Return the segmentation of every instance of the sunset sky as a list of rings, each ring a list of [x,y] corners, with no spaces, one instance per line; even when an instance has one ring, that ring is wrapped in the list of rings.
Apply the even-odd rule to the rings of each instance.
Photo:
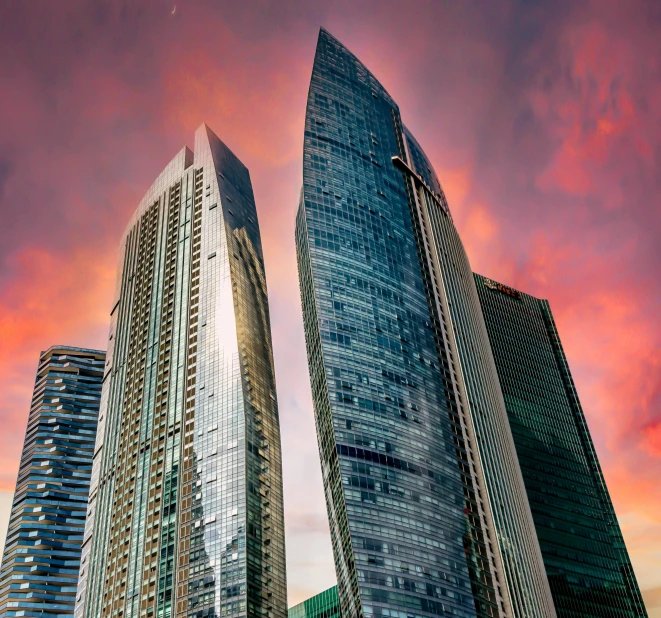
[[[194,130],[205,121],[250,169],[260,221],[270,298],[283,444],[289,599],[293,604],[335,583],[314,427],[295,260],[294,221],[301,181],[305,104],[319,26],[325,26],[370,68],[399,104],[404,119],[432,160],[475,271],[550,301],[650,616],[661,615],[661,1],[432,1],[236,2],[177,0],[145,2],[5,0],[0,4],[0,543],[4,541],[39,352],[54,344],[105,348],[120,235],[145,191],[180,147],[192,145]]]

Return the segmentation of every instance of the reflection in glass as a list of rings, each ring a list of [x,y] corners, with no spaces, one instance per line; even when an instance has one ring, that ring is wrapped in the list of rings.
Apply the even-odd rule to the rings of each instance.
[[[286,586],[280,440],[266,283],[256,210],[248,170],[205,124],[195,135],[195,154],[185,147],[163,171],[143,199],[126,230],[120,258],[101,413],[104,419],[97,442],[88,520],[83,551],[93,568],[86,571],[79,586],[76,616],[172,617],[233,616],[286,617]]]

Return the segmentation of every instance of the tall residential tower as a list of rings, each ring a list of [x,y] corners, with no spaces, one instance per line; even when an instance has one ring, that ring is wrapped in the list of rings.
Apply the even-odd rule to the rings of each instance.
[[[64,618],[73,617],[84,528],[100,402],[105,355],[102,351],[63,346],[52,346],[40,356],[0,574],[0,617],[18,616],[33,617],[60,616]]]
[[[397,104],[361,62],[323,29],[319,37],[307,104],[302,188],[296,235],[302,301],[315,414],[342,613],[347,618],[394,616],[503,616],[553,618],[555,613],[471,269],[439,182],[420,146],[403,124]]]
[[[162,172],[143,199],[128,226],[122,244],[110,330],[109,345],[76,612],[76,617],[168,618],[212,616],[286,618],[286,584],[280,437],[266,283],[257,214],[248,170],[205,124],[195,133],[195,154],[185,147]]]
[[[536,298],[487,278],[474,276],[503,394],[558,618],[633,618],[647,615],[568,365],[548,301]]]

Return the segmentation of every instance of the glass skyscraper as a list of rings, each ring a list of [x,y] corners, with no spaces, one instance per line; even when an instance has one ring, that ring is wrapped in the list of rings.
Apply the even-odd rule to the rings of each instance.
[[[330,588],[288,609],[288,618],[341,618],[337,585]]]
[[[44,618],[54,616],[65,618],[73,616],[87,503],[88,498],[105,360],[105,352],[65,346],[52,346],[40,356],[0,574],[0,617],[20,616]]]
[[[195,153],[185,147],[160,174],[139,205],[123,237],[109,337],[109,345],[76,610],[77,617],[251,617],[286,618],[286,585],[280,438],[266,283],[256,209],[248,170],[205,124],[195,133]]]
[[[397,104],[361,62],[323,29],[319,37],[307,104],[304,145],[303,184],[296,233],[299,272],[314,408],[342,613],[344,617],[503,616],[543,618],[556,616],[470,266],[456,231],[440,184],[421,148],[402,122]]]
[[[476,274],[475,279],[521,468],[558,617],[563,618],[630,618],[647,615],[560,340],[548,301],[536,298]]]

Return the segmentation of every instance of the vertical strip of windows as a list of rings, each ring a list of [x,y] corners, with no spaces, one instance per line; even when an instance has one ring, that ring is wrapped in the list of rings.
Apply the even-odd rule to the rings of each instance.
[[[194,186],[190,302],[188,341],[186,393],[182,447],[182,468],[179,507],[179,522],[176,603],[176,617],[181,618],[191,615],[189,610],[193,604],[196,612],[199,608],[207,610],[215,605],[215,580],[209,558],[203,546],[196,548],[196,542],[191,549],[192,536],[204,535],[204,523],[195,526],[195,512],[199,505],[201,497],[199,490],[202,482],[194,447],[197,376],[201,245],[202,225],[203,169],[194,172]],[[207,602],[198,608],[200,593]]]
[[[333,424],[333,417],[330,403],[324,358],[319,330],[319,315],[316,306],[313,273],[310,259],[309,238],[305,212],[304,194],[302,190],[296,223],[297,254],[300,291],[303,310],[304,327],[317,434],[325,496],[329,517],[341,612],[343,616],[361,618],[362,611],[347,512]]]
[[[109,535],[106,555],[105,586],[101,609],[101,616],[124,615],[128,605],[125,601],[133,597],[133,590],[129,589],[135,564],[131,562],[133,519],[136,502],[141,498],[135,493],[137,464],[132,445],[139,437],[142,412],[142,397],[149,325],[149,309],[155,254],[155,243],[158,218],[158,203],[154,203],[142,216],[138,224],[135,259],[129,277],[131,285],[131,310],[121,414],[121,419],[117,419],[119,425],[117,450],[114,465],[114,478],[111,507],[108,520]]]
[[[451,342],[448,326],[452,322],[447,310],[447,299],[443,293],[442,273],[435,255],[435,248],[430,239],[431,234],[427,211],[431,205],[426,194],[430,190],[413,174],[409,164],[410,158],[398,110],[391,111],[400,159],[403,163],[402,175],[409,201],[412,225],[415,235],[422,278],[427,294],[431,323],[440,366],[443,391],[446,400],[456,457],[464,492],[466,529],[463,539],[476,610],[478,618],[502,616],[507,615],[506,606],[498,576],[497,559],[493,552],[495,533],[488,525],[483,484],[478,473],[474,447],[475,438],[471,430],[465,410],[467,398],[461,387],[461,374],[458,356]]]
[[[183,263],[186,258],[186,227],[188,211],[186,200],[186,175],[175,188],[170,190],[168,225],[168,245],[166,249],[166,274],[161,315],[162,325],[159,362],[160,390],[161,398],[157,402],[151,453],[151,472],[150,503],[153,498],[153,525],[150,550],[151,578],[155,595],[153,601],[154,613],[159,618],[169,618],[171,611],[175,541],[179,451],[178,415],[182,372],[185,368],[180,361],[181,348],[186,346],[182,339],[182,329],[187,328],[187,310],[181,306],[188,298],[187,274],[183,269]]]

